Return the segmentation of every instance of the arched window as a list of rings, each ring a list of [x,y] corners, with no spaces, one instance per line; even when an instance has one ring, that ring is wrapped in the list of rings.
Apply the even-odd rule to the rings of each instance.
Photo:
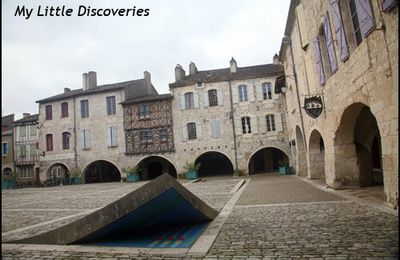
[[[62,135],[62,146],[64,150],[66,149],[70,149],[70,138],[71,134],[68,132],[63,132]]]
[[[188,139],[191,140],[197,139],[196,124],[193,122],[189,123],[188,122],[187,127]]]
[[[209,90],[208,93],[209,106],[211,107],[212,106],[218,106],[218,99],[217,90],[215,89],[211,89],[213,90]]]
[[[49,151],[53,151],[53,135],[51,134],[47,134],[46,137],[46,150]]]

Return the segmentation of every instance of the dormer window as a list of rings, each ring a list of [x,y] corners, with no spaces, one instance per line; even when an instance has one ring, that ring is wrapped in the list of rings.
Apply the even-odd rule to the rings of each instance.
[[[204,86],[202,82],[197,82],[196,85],[197,88],[203,88]]]

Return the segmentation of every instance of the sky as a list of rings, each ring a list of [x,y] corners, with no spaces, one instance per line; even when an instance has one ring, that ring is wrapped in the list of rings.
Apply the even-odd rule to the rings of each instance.
[[[82,74],[89,71],[97,71],[97,85],[114,83],[143,78],[143,71],[150,71],[152,83],[160,94],[169,92],[168,84],[175,81],[174,72],[175,65],[180,63],[188,74],[190,61],[194,62],[199,70],[205,70],[229,67],[229,61],[233,56],[240,67],[271,63],[273,55],[278,52],[284,32],[290,0],[253,0],[249,1],[237,0],[115,0],[111,1],[103,0],[48,1],[40,0],[2,0],[2,116],[14,113],[17,119],[22,117],[22,113],[38,113],[38,104],[34,101],[62,93],[65,87],[72,89],[82,88]],[[135,8],[149,9],[149,16],[118,16],[114,17],[82,16],[77,15],[80,5],[93,8]],[[72,16],[36,16],[40,5],[42,14],[46,6],[61,7],[73,8]],[[28,20],[23,16],[14,16],[17,6],[34,9]]]

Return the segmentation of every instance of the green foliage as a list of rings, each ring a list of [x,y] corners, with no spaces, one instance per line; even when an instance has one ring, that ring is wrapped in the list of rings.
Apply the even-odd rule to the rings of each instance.
[[[126,173],[127,173],[128,177],[129,176],[137,174],[140,174],[142,170],[139,166],[135,166],[135,167],[128,166],[128,167],[125,168],[125,167],[121,170]]]
[[[287,158],[286,157],[283,159],[279,159],[278,164],[279,167],[288,167],[289,165]]]
[[[78,168],[74,169],[72,169],[70,173],[71,177],[81,177],[82,175],[82,173],[80,169]]]
[[[187,172],[196,171],[198,171],[201,165],[200,163],[197,164],[193,163],[189,163],[187,161],[184,167]]]
[[[178,173],[177,176],[178,179],[186,179],[186,173]]]

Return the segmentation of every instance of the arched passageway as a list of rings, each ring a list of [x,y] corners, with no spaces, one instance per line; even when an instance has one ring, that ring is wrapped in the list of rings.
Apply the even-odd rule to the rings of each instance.
[[[296,126],[296,144],[295,142],[296,148],[296,175],[301,176],[306,176],[307,174],[307,169],[306,154],[304,142],[303,135],[299,127],[300,126]]]
[[[214,176],[230,175],[233,176],[233,165],[228,157],[223,154],[219,152],[213,152],[215,151],[211,152],[208,152],[204,153],[197,158],[195,162],[195,164],[196,164],[200,163],[200,167],[198,173],[199,177]]]
[[[64,179],[69,178],[69,171],[67,167],[63,164],[61,163],[58,163],[51,165],[48,170],[47,177],[48,180],[54,179],[52,180],[60,179]]]
[[[270,172],[278,172],[279,168],[279,162],[284,162],[289,167],[289,159],[287,155],[281,150],[276,148],[271,147],[267,147],[262,149],[258,151],[250,158],[249,163],[249,174],[263,173]]]
[[[309,145],[309,157],[310,173],[310,177],[313,179],[325,179],[325,150],[324,141],[321,135],[317,130],[313,130],[310,136]]]
[[[141,170],[140,179],[143,180],[150,180],[158,177],[165,173],[169,173],[172,177],[177,178],[177,172],[173,164],[165,158],[157,156],[151,156],[142,160],[138,165],[139,166]]]
[[[337,130],[334,142],[335,152],[335,167],[336,179],[339,179],[342,185],[351,185],[368,186],[376,184],[383,184],[383,172],[381,162],[381,139],[379,129],[375,117],[371,112],[369,107],[361,103],[355,103],[346,108],[342,116],[340,124]]]
[[[111,163],[107,161],[102,160],[98,160],[93,162],[87,166],[85,171],[84,172],[85,183],[91,183],[112,182],[119,182],[121,179],[121,175],[117,167]]]

